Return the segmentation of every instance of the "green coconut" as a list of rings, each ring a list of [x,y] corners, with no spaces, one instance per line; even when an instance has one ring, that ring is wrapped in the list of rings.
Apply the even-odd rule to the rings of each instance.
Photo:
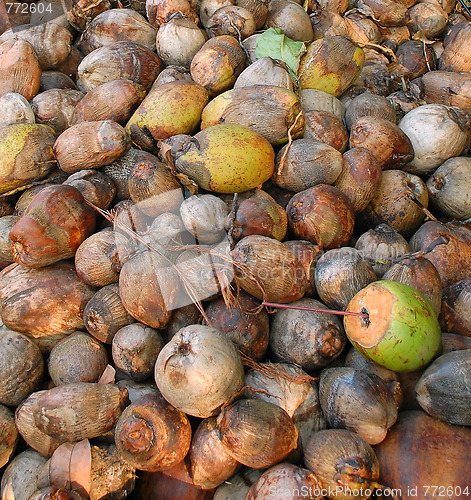
[[[207,90],[195,83],[184,81],[174,81],[153,88],[143,101],[127,123],[126,128],[135,144],[141,148],[150,151],[154,151],[157,142],[178,134],[190,134],[195,132],[200,122],[202,111],[209,99]]]
[[[355,295],[347,307],[347,311],[366,314],[366,318],[355,316],[345,316],[344,321],[345,330],[349,339],[357,350],[366,357],[379,365],[398,372],[414,371],[429,364],[433,358],[440,354],[442,348],[440,327],[432,306],[423,295],[410,286],[397,282],[382,280],[371,283]]]
[[[206,190],[219,193],[229,193],[244,192],[259,186],[273,175],[274,167],[274,160],[275,156],[273,148],[269,142],[259,134],[244,126],[233,124],[222,124],[209,127],[187,139],[175,156],[175,166],[177,170],[196,182],[200,187]]]

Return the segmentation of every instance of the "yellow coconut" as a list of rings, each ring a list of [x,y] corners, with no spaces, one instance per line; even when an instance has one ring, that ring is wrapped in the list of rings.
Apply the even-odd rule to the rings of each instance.
[[[274,150],[270,143],[260,135],[247,127],[235,124],[223,124],[208,127],[187,140],[180,151],[175,155],[175,166],[180,172],[185,174],[193,180],[202,188],[206,190],[221,193],[231,193],[248,191],[260,185],[272,176],[274,169]]]
[[[365,57],[363,49],[357,45],[348,38],[343,36],[330,36],[314,41],[308,46],[307,51],[301,58],[298,70],[299,83],[303,89],[315,89],[323,91],[338,97],[351,85],[361,72],[364,62]]]
[[[178,134],[190,134],[194,132],[199,124],[202,111],[208,101],[208,91],[201,86],[192,82],[182,81],[174,81],[153,88],[140,105],[128,122],[126,128],[130,134],[133,142],[143,149],[148,150],[154,150],[156,141],[165,139]]]
[[[23,123],[9,125],[0,129],[0,194],[46,177],[55,165],[53,147],[55,140],[55,134],[52,128],[46,125]]]

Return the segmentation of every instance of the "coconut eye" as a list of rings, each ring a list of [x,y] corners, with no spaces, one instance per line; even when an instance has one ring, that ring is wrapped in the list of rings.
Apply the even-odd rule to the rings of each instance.
[[[244,370],[240,354],[232,342],[220,331],[212,327],[201,325],[191,325],[180,330],[162,349],[159,354],[155,366],[155,378],[157,386],[166,400],[178,409],[188,414],[204,418],[214,415],[219,411],[220,407],[239,391],[244,384]]]
[[[187,416],[170,404],[158,393],[143,396],[126,408],[117,422],[115,432],[116,447],[121,458],[131,466],[141,470],[150,471],[155,471],[168,469],[182,460],[187,454],[190,447],[191,437],[191,428]]]
[[[347,311],[359,313],[363,307],[367,309],[369,323],[364,322],[362,318],[347,315],[344,319],[345,331],[349,339],[358,350],[369,359],[378,364],[389,369],[402,372],[413,371],[427,365],[442,350],[441,337],[441,331],[436,314],[428,300],[414,288],[399,282],[381,280],[369,284],[355,295],[348,305]]]

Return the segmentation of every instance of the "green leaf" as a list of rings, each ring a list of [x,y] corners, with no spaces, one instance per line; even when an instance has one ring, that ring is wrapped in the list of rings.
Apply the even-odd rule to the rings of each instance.
[[[292,76],[296,78],[299,62],[301,57],[306,51],[305,42],[295,41],[285,36],[280,28],[270,28],[256,36],[256,43],[255,56],[257,59],[265,57],[269,57],[283,61],[287,66]]]

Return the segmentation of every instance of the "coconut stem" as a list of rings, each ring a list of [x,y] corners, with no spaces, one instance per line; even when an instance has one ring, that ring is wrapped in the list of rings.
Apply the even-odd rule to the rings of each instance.
[[[238,201],[239,193],[235,192],[233,196],[230,213],[229,214],[229,219],[227,235],[231,249],[233,248],[235,243],[234,241],[233,234],[235,221],[236,217]]]
[[[419,206],[424,213],[430,220],[437,221],[437,218],[420,202],[412,192],[411,193],[410,191],[409,196],[413,202]]]
[[[423,53],[427,67],[429,72],[433,70],[432,69],[429,63],[429,62],[426,51],[426,44],[424,40],[422,40],[423,49]]]
[[[403,92],[408,92],[409,88],[403,75],[400,75],[401,84]]]
[[[312,312],[316,312],[332,314],[337,315],[347,316],[347,315],[360,317],[361,318],[368,319],[368,315],[361,313],[349,311],[341,311],[329,309],[323,309],[306,306],[300,306],[289,304],[284,304],[268,302],[263,301],[262,304],[267,307],[273,307],[279,309],[291,309],[308,311]]]
[[[391,257],[383,259],[376,260],[368,259],[373,265],[378,264],[387,264],[389,263],[394,264],[399,263],[405,260],[410,259],[419,259],[423,257],[427,254],[433,251],[434,248],[442,244],[446,244],[449,242],[449,238],[443,235],[441,235],[431,242],[429,246],[425,249],[410,253],[406,253],[401,255],[397,257]]]
[[[291,133],[292,131],[303,114],[303,113],[302,109],[295,118],[294,122],[293,123],[288,129],[288,143],[280,161],[279,167],[278,168],[277,175],[281,175],[282,172],[284,167],[285,159],[288,153],[290,148],[293,141],[293,139]]]
[[[397,62],[397,58],[393,50],[387,47],[386,47],[376,44],[368,42],[368,43],[357,42],[357,45],[362,48],[370,48],[374,49],[382,54],[390,57],[393,62]]]

